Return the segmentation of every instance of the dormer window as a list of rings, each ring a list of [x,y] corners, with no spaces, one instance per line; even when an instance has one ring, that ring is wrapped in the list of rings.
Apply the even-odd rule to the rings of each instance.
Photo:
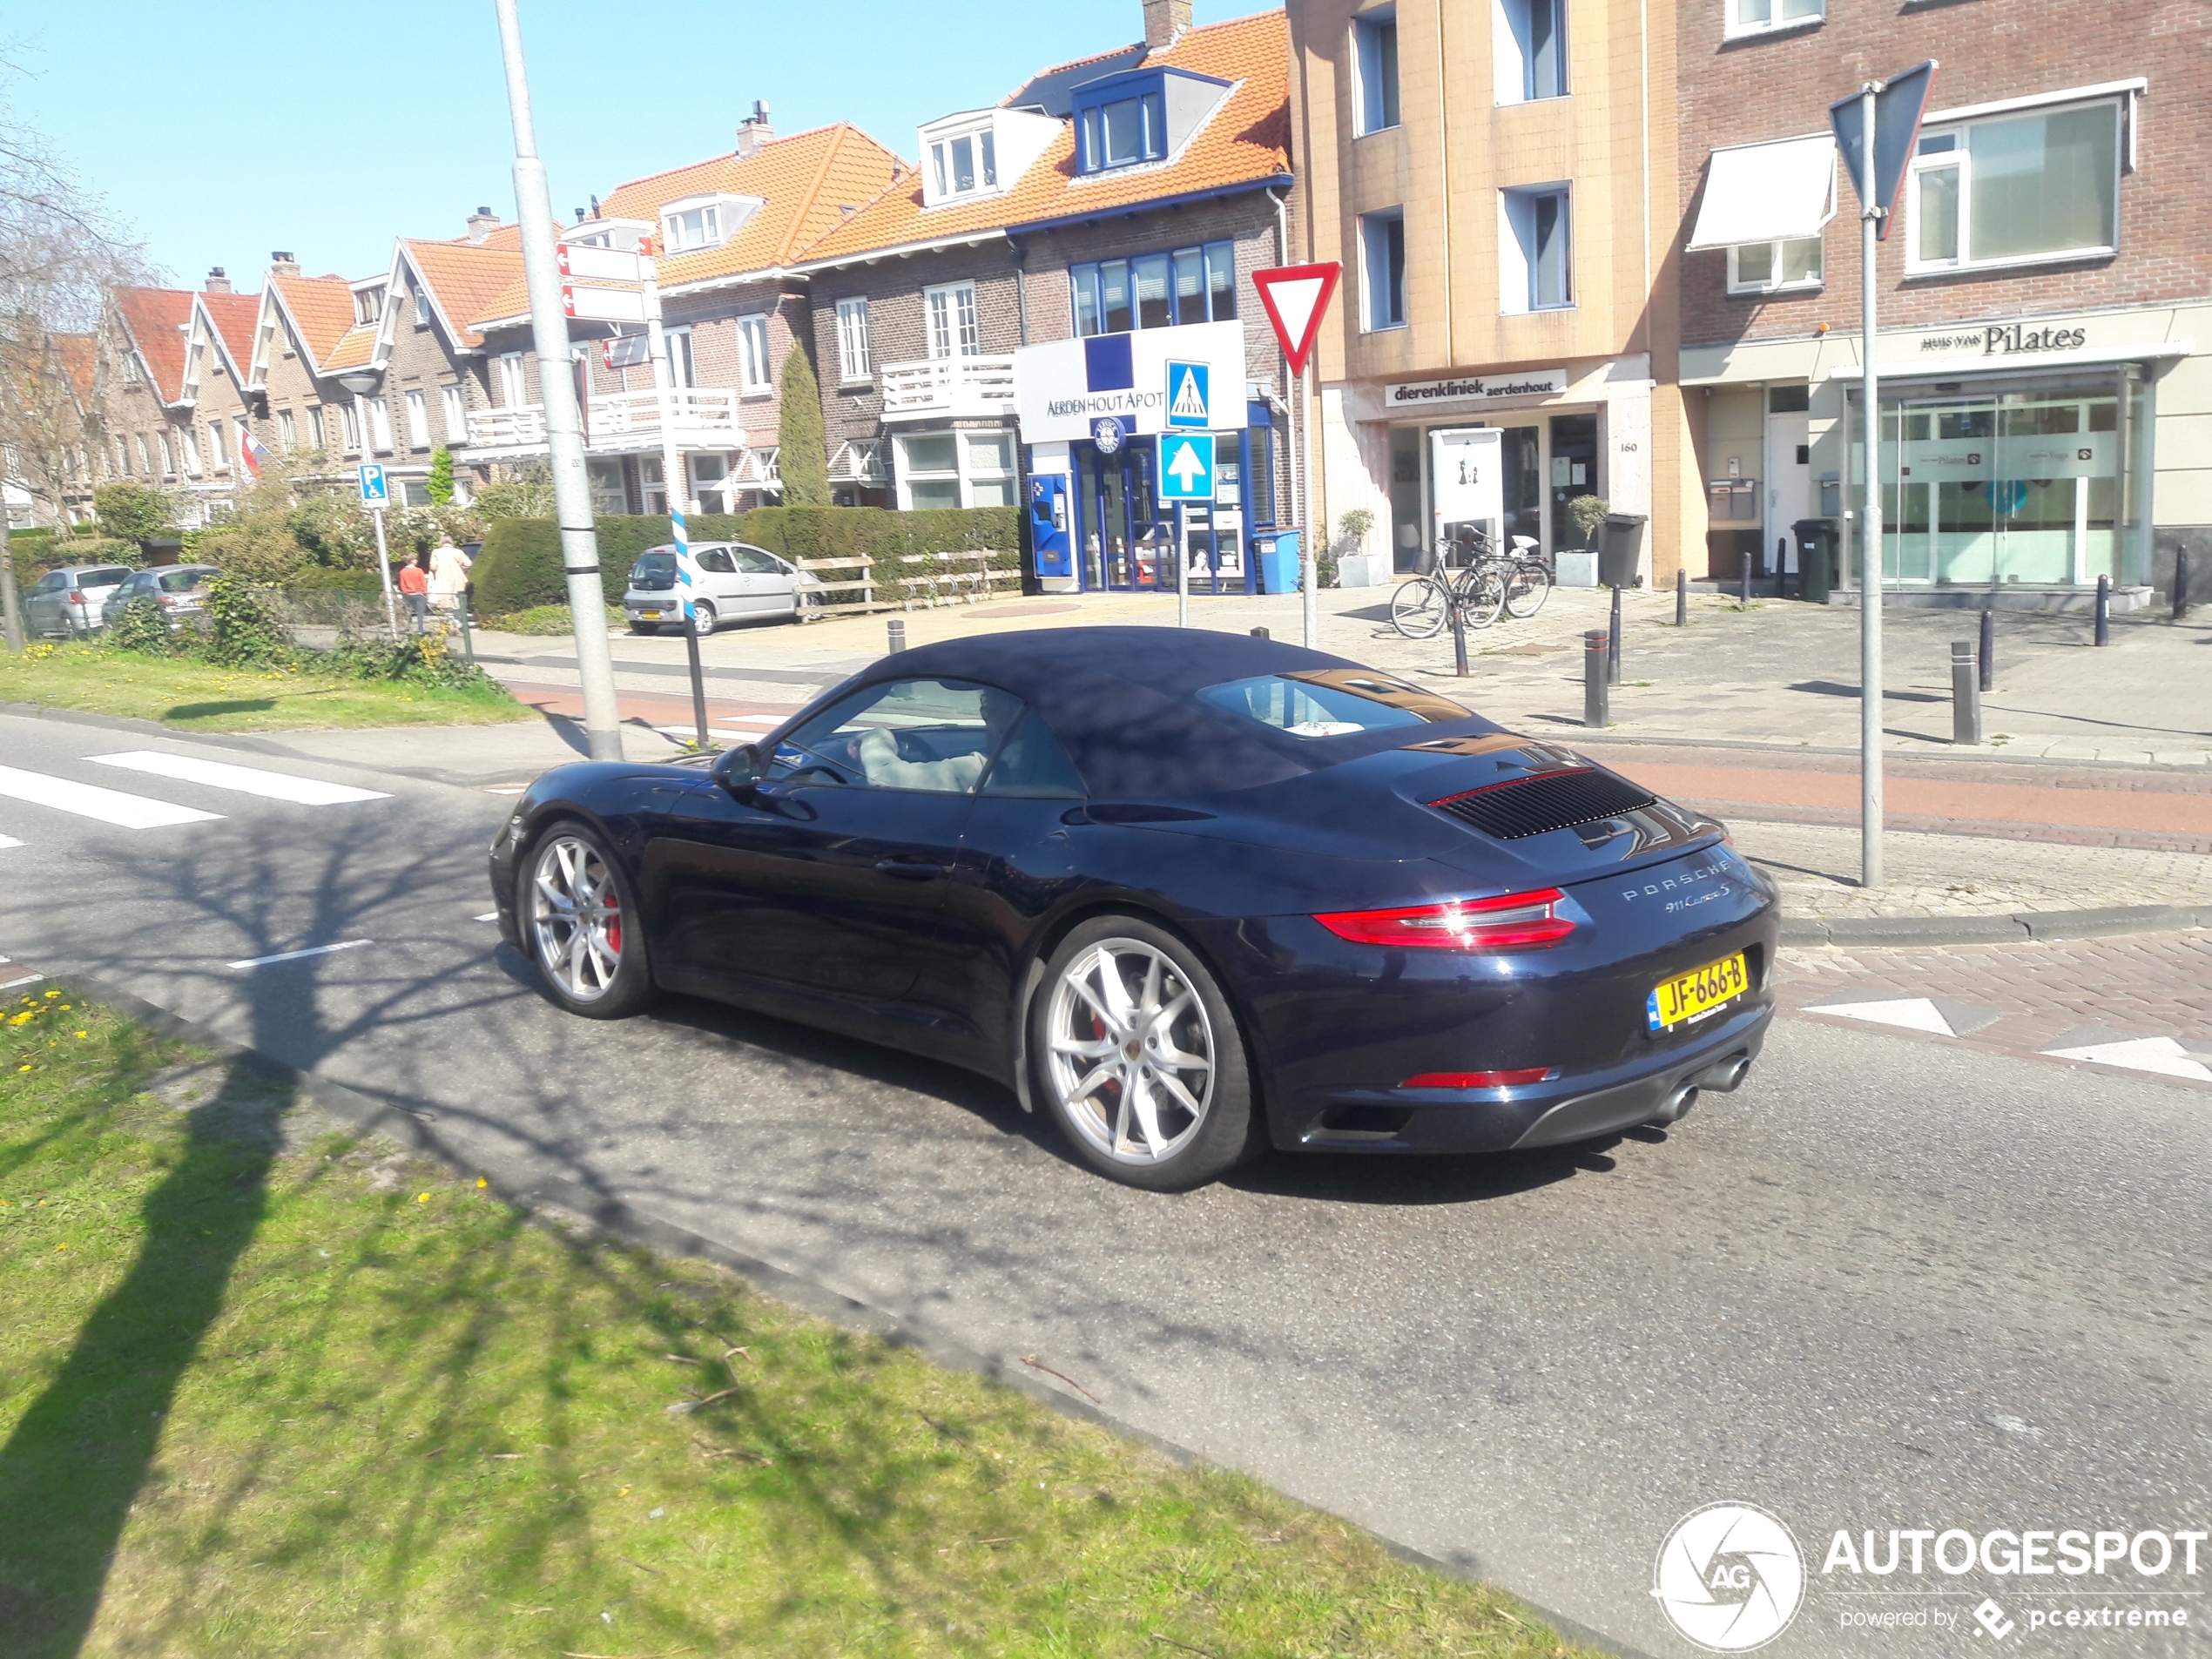
[[[664,205],[660,214],[664,250],[672,254],[718,246],[729,241],[762,202],[757,198],[719,195],[686,199]]]
[[[354,305],[357,326],[374,325],[381,320],[385,293],[384,284],[379,283],[354,289]]]
[[[989,191],[998,188],[995,135],[988,127],[975,133],[967,133],[934,142],[929,148],[937,194],[940,198],[971,194],[981,189]]]
[[[1144,164],[1164,162],[1178,152],[1214,112],[1231,88],[1231,82],[1164,66],[1105,76],[1072,90],[1071,102],[1076,132],[1077,172],[1087,175]]]
[[[561,240],[570,245],[644,251],[649,243],[653,227],[650,220],[610,218],[583,221],[562,233]]]

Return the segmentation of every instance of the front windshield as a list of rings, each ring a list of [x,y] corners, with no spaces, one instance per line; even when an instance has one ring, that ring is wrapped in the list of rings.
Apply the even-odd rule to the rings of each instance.
[[[1260,676],[1205,688],[1197,693],[1199,700],[1216,709],[1256,721],[1300,738],[1316,738],[1471,718],[1470,711],[1447,698],[1370,670],[1338,669]]]

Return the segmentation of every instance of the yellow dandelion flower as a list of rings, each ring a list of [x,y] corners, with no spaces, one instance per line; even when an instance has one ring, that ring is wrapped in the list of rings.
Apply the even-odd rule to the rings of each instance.
[[[420,1204],[426,1204],[430,1200],[428,1192],[419,1193],[416,1202]]]
[[[57,990],[50,990],[44,994],[46,999],[57,999],[61,994]]]
[[[79,1030],[73,1033],[76,1039],[84,1039],[88,1034],[84,1031]]]
[[[488,1181],[484,1178],[479,1177],[475,1184],[478,1188],[482,1189],[488,1187]]]

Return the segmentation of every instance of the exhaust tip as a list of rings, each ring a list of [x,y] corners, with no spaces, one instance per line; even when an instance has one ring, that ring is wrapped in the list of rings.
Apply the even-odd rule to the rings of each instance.
[[[1669,1096],[1658,1111],[1648,1122],[1655,1125],[1664,1126],[1679,1121],[1687,1115],[1695,1104],[1700,1090],[1696,1082],[1681,1085]]]
[[[1696,1080],[1697,1086],[1722,1093],[1732,1092],[1741,1085],[1750,1070],[1751,1059],[1748,1052],[1738,1052],[1718,1062],[1700,1073]]]

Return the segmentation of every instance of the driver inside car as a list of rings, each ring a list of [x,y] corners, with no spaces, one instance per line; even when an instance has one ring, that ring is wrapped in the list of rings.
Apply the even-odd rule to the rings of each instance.
[[[983,687],[979,699],[982,726],[973,729],[975,746],[969,752],[932,759],[909,760],[900,754],[896,737],[889,728],[875,727],[860,735],[854,745],[856,758],[870,786],[965,793],[974,790],[989,759],[1023,711],[1022,701],[1006,691]]]

